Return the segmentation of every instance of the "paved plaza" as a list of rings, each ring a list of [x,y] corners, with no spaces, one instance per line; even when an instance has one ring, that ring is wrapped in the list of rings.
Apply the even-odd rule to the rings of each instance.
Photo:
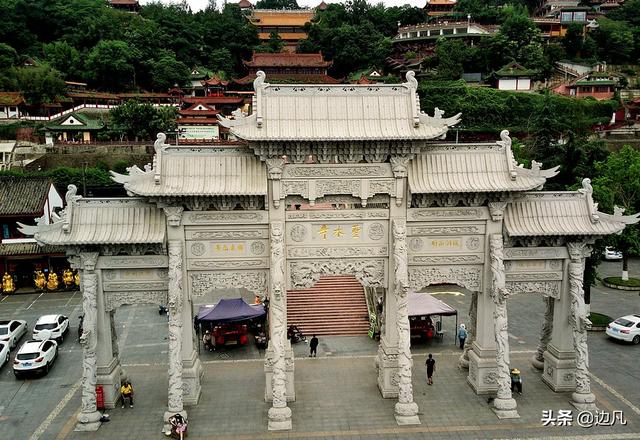
[[[516,295],[508,301],[511,365],[523,371],[524,393],[516,396],[520,419],[498,420],[484,396],[476,396],[466,381],[466,372],[456,368],[460,351],[453,342],[454,317],[444,318],[445,340],[428,344],[414,341],[414,398],[419,407],[422,426],[398,427],[393,416],[395,400],[380,398],[373,363],[378,343],[363,337],[321,337],[318,359],[307,358],[308,346],[303,343],[295,344],[297,401],[290,404],[293,414],[293,431],[270,433],[266,430],[268,405],[264,403],[263,353],[253,347],[231,348],[213,353],[201,352],[204,369],[203,390],[199,405],[189,409],[189,439],[418,439],[570,438],[601,439],[640,439],[640,347],[610,341],[601,333],[589,333],[591,384],[600,409],[610,412],[623,410],[627,425],[585,428],[577,426],[542,426],[542,410],[571,410],[570,393],[553,393],[530,367],[530,359],[536,346],[544,308],[542,297],[534,295]],[[2,318],[27,319],[31,327],[38,316],[48,313],[65,313],[71,318],[72,330],[61,346],[60,357],[47,377],[16,381],[8,364],[0,370],[0,437],[19,440],[58,439],[83,440],[132,438],[137,440],[166,438],[160,432],[167,399],[167,318],[158,314],[155,306],[122,306],[115,314],[123,366],[136,391],[134,408],[109,410],[111,420],[94,433],[74,432],[75,418],[80,409],[80,380],[82,372],[82,351],[75,337],[82,302],[78,292],[21,295],[1,298],[0,313]],[[616,317],[640,311],[638,292],[622,292],[597,286],[592,293],[592,310]],[[467,322],[469,295],[440,293],[438,297],[459,310],[461,322]],[[424,365],[425,357],[430,351],[438,362],[433,386],[426,386]],[[600,267],[601,276],[618,274],[620,263],[605,262]],[[640,273],[640,261],[633,261],[630,273]],[[439,288],[447,293],[458,289]]]

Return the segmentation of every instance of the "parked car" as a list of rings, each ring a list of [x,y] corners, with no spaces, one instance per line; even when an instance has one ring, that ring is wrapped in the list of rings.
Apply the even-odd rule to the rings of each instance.
[[[8,342],[9,348],[13,348],[17,346],[17,343],[23,335],[27,333],[27,322],[23,320],[2,320],[0,323],[0,341]]]
[[[13,364],[13,369],[15,377],[19,379],[25,373],[32,373],[42,372],[46,375],[57,357],[58,351],[58,346],[56,342],[52,340],[37,341],[33,340],[24,343],[16,355]]]
[[[603,252],[603,258],[606,260],[622,260],[623,256],[621,252],[617,250],[612,247],[606,247],[604,251]]]
[[[609,337],[629,342],[633,342],[635,345],[640,344],[640,314],[635,314],[618,318],[607,326],[606,333]]]
[[[0,367],[1,367],[10,360],[10,356],[9,343],[5,341],[1,341],[3,342],[0,342]]]
[[[39,318],[34,326],[33,335],[33,339],[41,341],[49,339],[54,339],[61,343],[63,340],[65,335],[69,329],[69,320],[66,316],[60,315],[44,315]]]

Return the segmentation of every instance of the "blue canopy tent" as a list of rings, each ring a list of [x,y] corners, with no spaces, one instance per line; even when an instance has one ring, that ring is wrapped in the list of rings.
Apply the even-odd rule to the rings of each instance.
[[[202,322],[223,323],[230,323],[243,321],[261,317],[266,314],[265,307],[261,304],[252,306],[248,304],[241,298],[233,299],[222,299],[213,307],[201,307],[197,316],[198,321]]]

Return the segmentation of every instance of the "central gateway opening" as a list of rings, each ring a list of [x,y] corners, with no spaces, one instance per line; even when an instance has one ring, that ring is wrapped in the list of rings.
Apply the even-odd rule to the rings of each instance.
[[[312,335],[363,336],[367,335],[369,328],[369,316],[364,286],[352,275],[338,275],[334,276],[321,276],[318,282],[311,288],[291,290],[287,291],[287,324],[297,326],[308,339]]]

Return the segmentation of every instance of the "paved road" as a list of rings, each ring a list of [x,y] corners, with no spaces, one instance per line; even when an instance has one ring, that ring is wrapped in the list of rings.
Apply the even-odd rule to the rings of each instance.
[[[589,338],[593,387],[603,410],[623,410],[630,424],[611,428],[541,427],[540,419],[543,409],[570,409],[568,393],[553,394],[529,367],[529,360],[536,346],[544,305],[538,295],[519,295],[509,299],[510,337],[513,364],[522,370],[525,380],[525,393],[517,398],[522,418],[511,421],[498,421],[490,410],[485,397],[475,396],[465,381],[464,373],[455,368],[458,354],[450,332],[442,343],[414,344],[415,361],[414,388],[415,401],[420,405],[422,425],[418,427],[398,427],[393,418],[393,401],[381,399],[377,390],[373,365],[377,344],[366,338],[320,338],[319,359],[307,359],[307,346],[302,343],[295,345],[297,401],[292,403],[294,431],[290,433],[265,433],[267,405],[263,402],[264,382],[262,353],[254,348],[200,354],[204,365],[203,394],[199,406],[190,409],[191,439],[334,438],[462,438],[466,439],[551,437],[597,439],[603,438],[640,439],[640,347],[610,341],[601,333],[590,333]],[[48,313],[62,313],[70,316],[72,327],[69,338],[64,341],[57,364],[46,377],[16,381],[8,364],[0,370],[0,437],[30,440],[47,439],[94,440],[129,437],[140,440],[161,438],[160,422],[166,404],[167,360],[166,317],[158,315],[154,306],[129,306],[117,310],[116,321],[122,362],[137,391],[135,409],[116,409],[111,412],[112,422],[104,425],[97,433],[73,433],[75,416],[80,406],[79,379],[81,375],[81,350],[74,338],[81,306],[79,293],[64,293],[4,297],[0,303],[0,318],[25,318],[32,326],[38,316]],[[616,317],[640,310],[639,294],[595,287],[592,296],[592,310]],[[439,367],[434,387],[427,387],[423,379],[422,366],[426,352],[435,353]],[[440,298],[460,310],[460,322],[466,322],[469,296],[462,294],[439,294]],[[599,267],[602,275],[618,274],[620,264],[607,262]],[[444,318],[445,329],[453,331],[456,319]],[[640,262],[633,261],[630,273],[640,273]]]

